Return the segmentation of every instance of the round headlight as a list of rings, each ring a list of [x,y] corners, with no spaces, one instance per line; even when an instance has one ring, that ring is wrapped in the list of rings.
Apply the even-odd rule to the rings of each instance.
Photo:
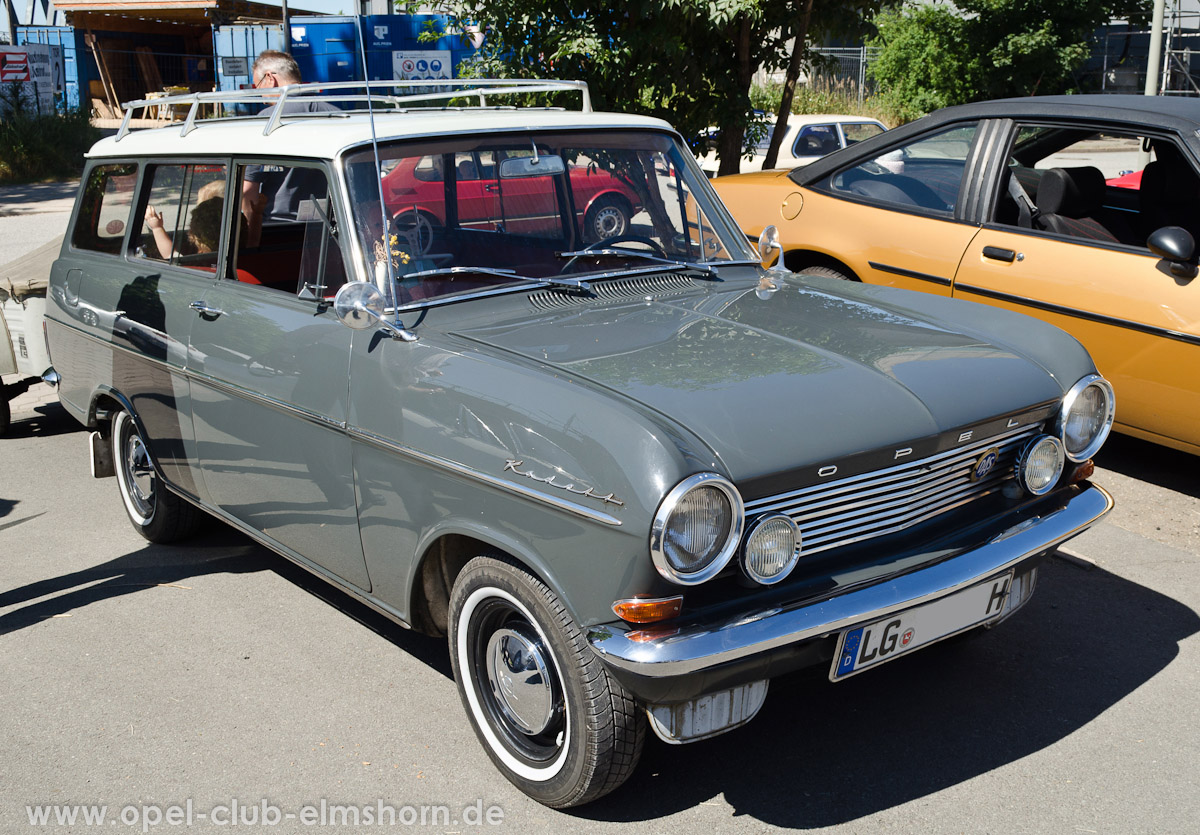
[[[749,579],[765,585],[774,584],[784,579],[796,565],[800,553],[801,535],[794,521],[785,515],[777,514],[760,518],[754,522],[746,538],[742,566]]]
[[[1065,464],[1063,448],[1061,443],[1058,439],[1048,435],[1042,435],[1031,440],[1018,455],[1017,468],[1017,477],[1022,487],[1028,492],[1034,495],[1042,495],[1050,491],[1061,477]]]
[[[735,552],[744,527],[744,508],[740,495],[731,483],[716,474],[702,473],[688,477],[673,489],[662,502],[652,524],[650,546],[653,561],[660,574],[670,581],[686,585],[694,585],[709,579],[721,571]]]
[[[1083,378],[1072,387],[1064,397],[1059,425],[1059,434],[1065,450],[1066,457],[1073,462],[1080,462],[1091,458],[1100,448],[1110,432],[1114,417],[1115,400],[1112,386],[1100,376],[1093,374]]]

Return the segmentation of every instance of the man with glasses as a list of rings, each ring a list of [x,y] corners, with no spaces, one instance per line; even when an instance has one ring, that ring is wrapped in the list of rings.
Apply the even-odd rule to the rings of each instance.
[[[323,173],[315,169],[252,165],[246,166],[242,187],[242,208],[248,223],[247,246],[258,246],[264,219],[295,221],[300,203],[306,199],[326,196],[327,186]],[[263,50],[252,65],[253,88],[264,91],[302,83],[301,69],[291,55],[277,50]],[[338,107],[310,96],[300,100],[284,102],[283,115],[304,113],[339,112]],[[263,110],[262,115],[270,115],[277,105],[272,104]]]

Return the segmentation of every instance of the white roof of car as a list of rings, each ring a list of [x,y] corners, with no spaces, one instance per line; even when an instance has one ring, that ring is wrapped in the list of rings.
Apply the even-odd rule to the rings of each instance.
[[[370,141],[372,133],[369,115],[357,114],[307,114],[301,117],[284,117],[279,127],[269,135],[264,135],[266,120],[257,118],[210,121],[184,135],[180,125],[131,132],[118,141],[114,136],[100,141],[88,152],[90,157],[136,157],[167,154],[210,155],[246,154],[332,159],[345,148]],[[646,128],[671,130],[670,124],[658,119],[624,114],[532,109],[510,110],[471,110],[455,111],[384,112],[375,115],[375,134],[380,141],[396,138],[414,138],[472,133],[494,133],[529,129]]]
[[[346,148],[370,141],[373,134],[379,141],[463,134],[542,130],[622,128],[672,130],[667,122],[645,116],[592,112],[586,86],[583,82],[483,80],[453,80],[442,84],[455,86],[454,92],[409,86],[420,82],[370,82],[374,113],[368,113],[364,83],[304,84],[285,88],[289,101],[308,102],[325,100],[356,108],[332,112],[289,112],[274,121],[261,116],[205,118],[199,114],[235,103],[260,108],[273,100],[259,92],[196,94],[125,103],[126,119],[117,135],[100,141],[90,150],[88,157],[139,157],[157,155],[260,155],[331,159]],[[504,95],[549,91],[582,92],[582,109],[494,106]],[[141,107],[157,104],[189,109],[187,121],[149,130],[129,130],[132,113]],[[454,98],[455,105],[475,94],[488,106],[444,107],[438,99]]]

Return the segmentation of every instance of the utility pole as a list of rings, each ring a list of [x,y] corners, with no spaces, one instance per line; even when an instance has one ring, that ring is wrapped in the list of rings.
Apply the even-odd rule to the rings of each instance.
[[[1161,68],[1163,37],[1163,28],[1165,4],[1165,0],[1154,0],[1154,5],[1150,36],[1147,72],[1144,90],[1144,94],[1148,96],[1157,95],[1159,91],[1159,76]]]
[[[290,38],[291,40],[290,29],[290,22],[288,5],[287,0],[281,0],[282,17],[283,51],[291,56]],[[1162,0],[1157,0],[1157,2],[1162,2]]]

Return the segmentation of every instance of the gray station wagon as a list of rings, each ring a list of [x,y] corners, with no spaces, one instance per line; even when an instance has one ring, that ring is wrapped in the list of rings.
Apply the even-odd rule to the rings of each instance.
[[[581,83],[464,81],[445,88],[322,85],[328,110],[307,106],[317,87],[291,86],[265,115],[199,118],[249,94],[202,94],[165,101],[191,109],[183,125],[117,134],[91,149],[69,232],[52,275],[47,333],[63,406],[91,429],[93,474],[114,476],[133,526],[154,543],[183,538],[217,517],[407,627],[446,637],[465,712],[493,763],[524,792],[551,807],[581,805],[616,788],[635,770],[648,729],[671,744],[706,739],[753,719],[774,675],[819,666],[835,683],[958,633],[995,626],[1031,598],[1041,558],[1110,510],[1110,496],[1086,480],[1113,421],[1113,391],[1074,338],[1034,319],[961,301],[764,269],[779,249],[767,229],[755,253],[717,198],[678,134],[656,119],[593,112]],[[583,107],[494,107],[506,93],[545,94],[583,96]]]

